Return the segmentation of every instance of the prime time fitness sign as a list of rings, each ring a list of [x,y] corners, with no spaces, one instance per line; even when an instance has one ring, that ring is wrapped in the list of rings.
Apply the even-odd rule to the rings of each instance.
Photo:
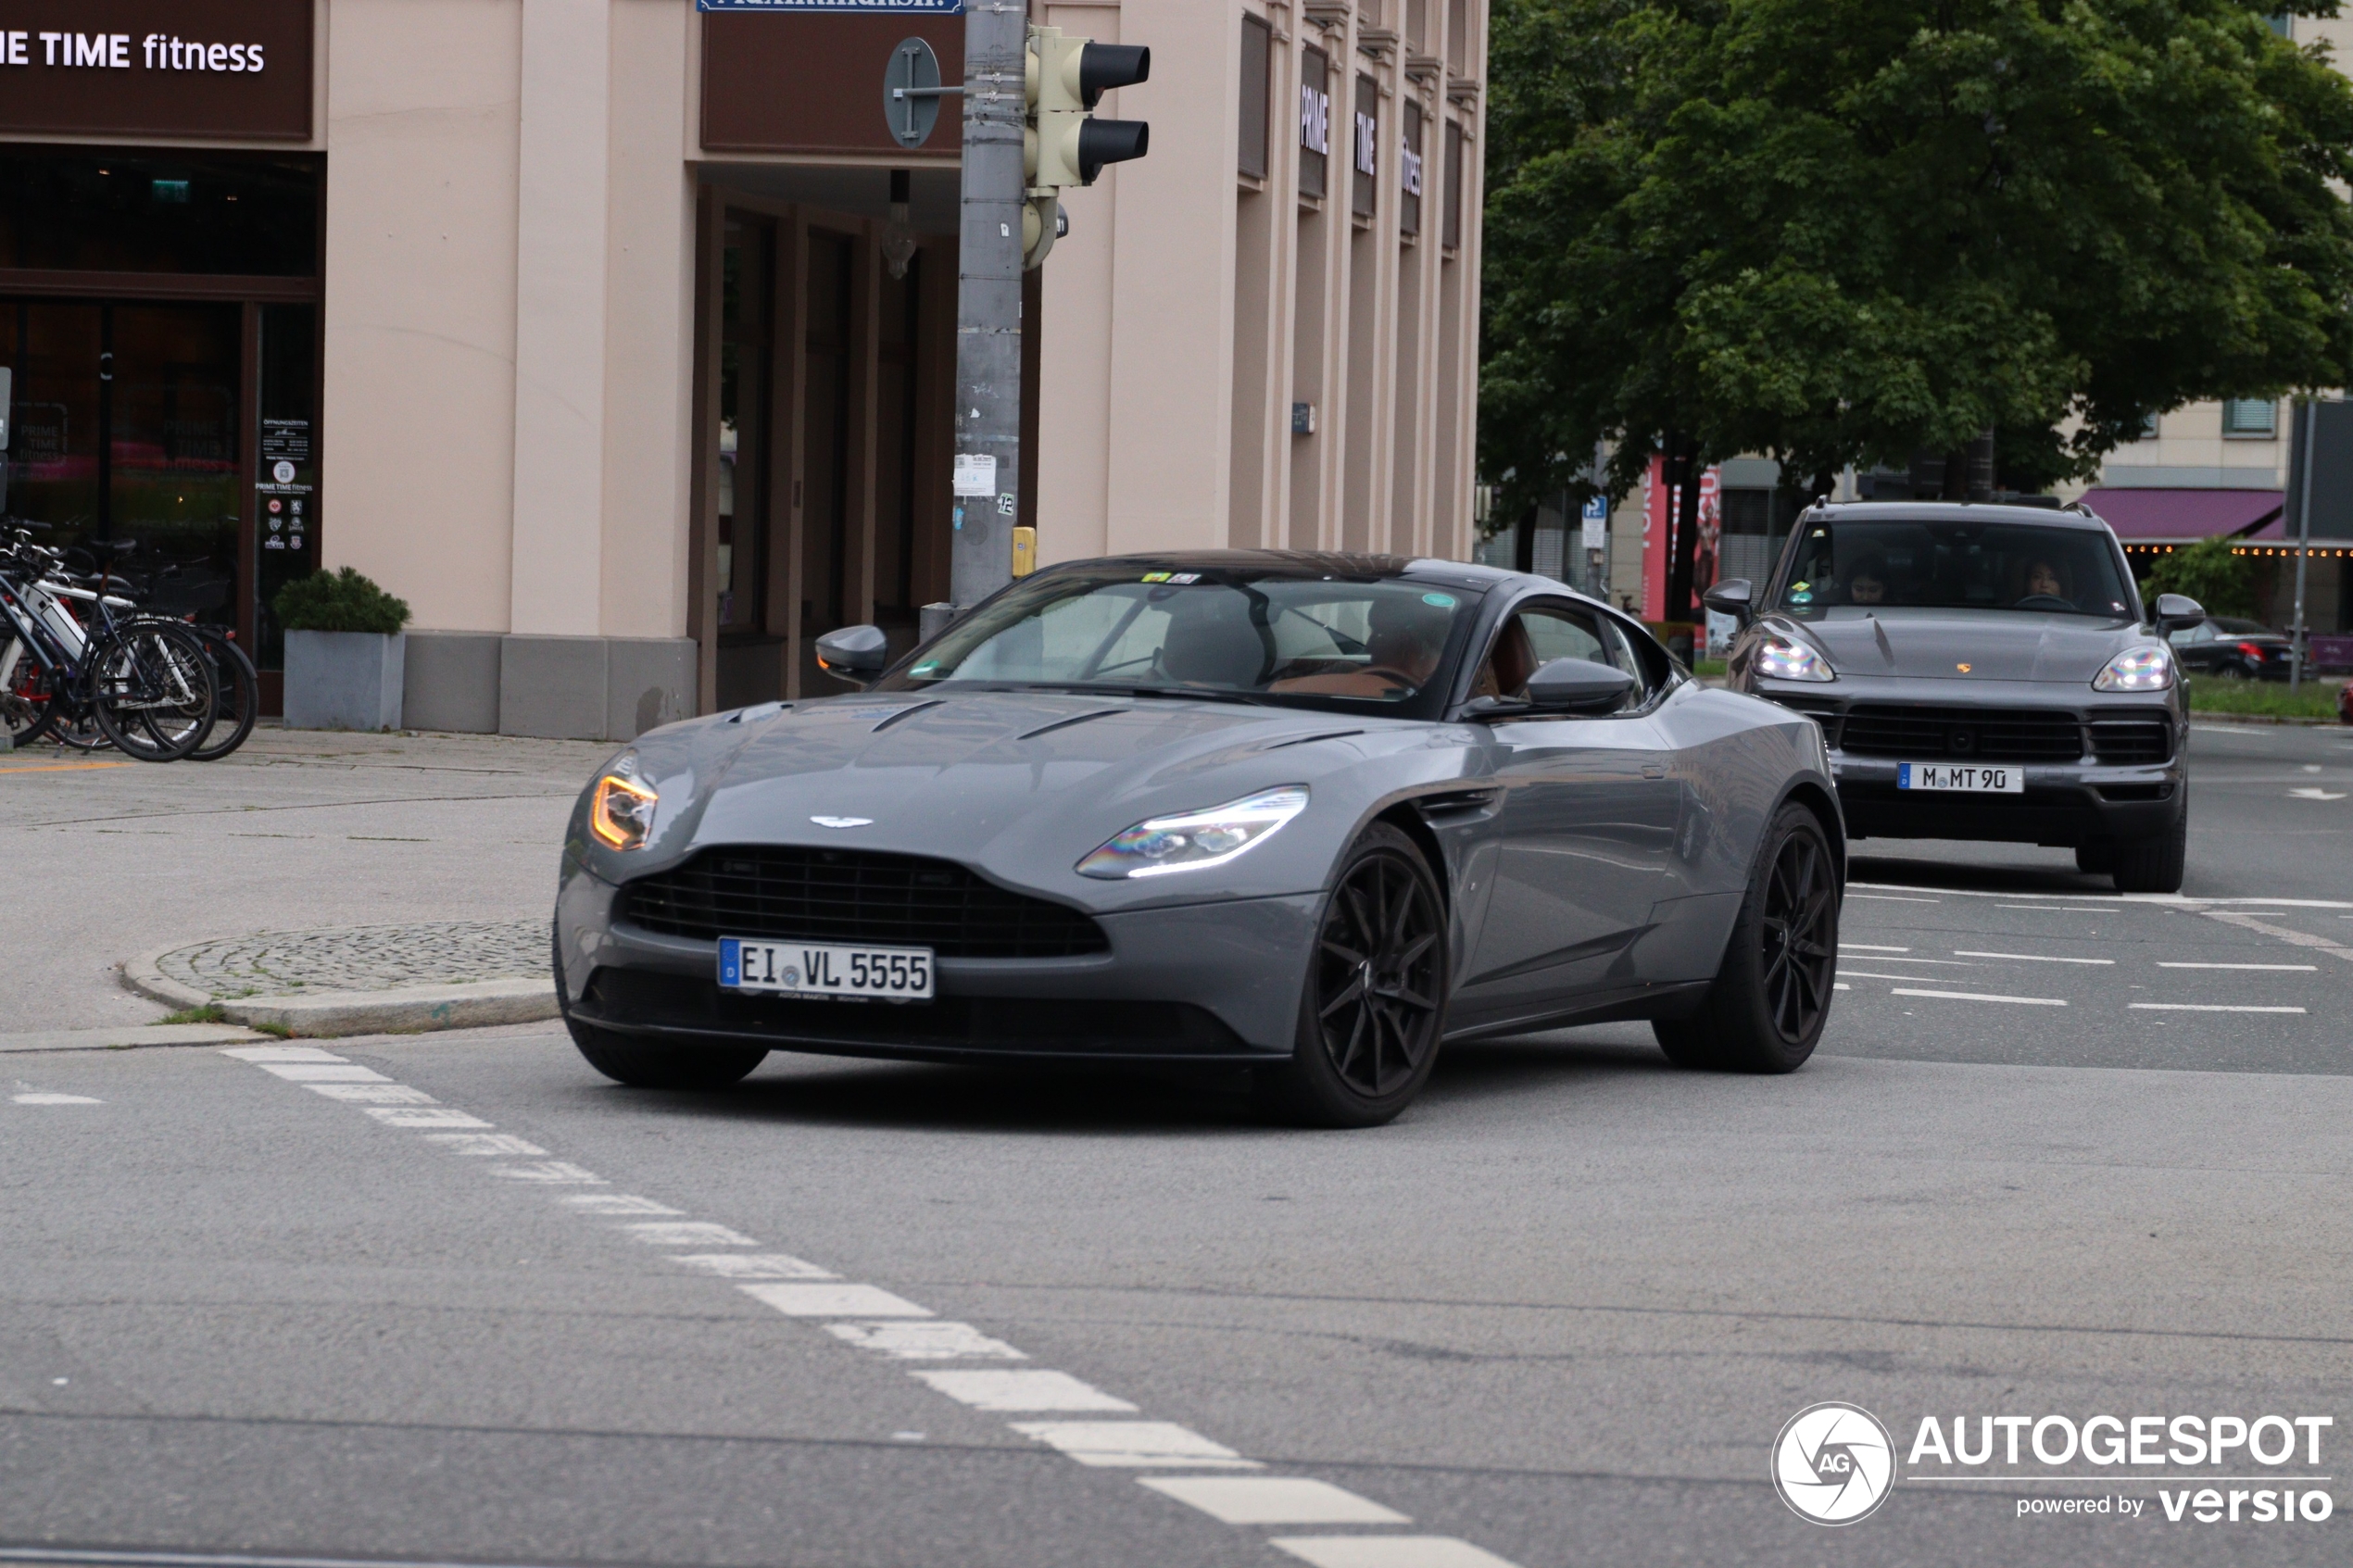
[[[97,133],[159,137],[308,140],[312,127],[312,0],[0,0],[0,134]]]

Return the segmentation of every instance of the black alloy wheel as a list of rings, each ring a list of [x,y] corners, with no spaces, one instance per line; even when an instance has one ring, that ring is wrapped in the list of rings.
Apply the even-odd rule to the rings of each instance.
[[[1688,1017],[1654,1020],[1653,1033],[1669,1060],[1687,1068],[1767,1073],[1790,1073],[1809,1058],[1824,1028],[1834,990],[1841,891],[1839,868],[1827,830],[1811,810],[1793,803],[1781,808],[1764,836],[1749,885],[1715,981]]]
[[[1419,847],[1398,828],[1377,822],[1344,857],[1321,917],[1302,1000],[1300,1032],[1290,1063],[1260,1074],[1268,1098],[1288,1119],[1320,1126],[1370,1126],[1390,1120],[1419,1092],[1434,1063],[1441,1037],[1449,975],[1445,913],[1436,881]]]

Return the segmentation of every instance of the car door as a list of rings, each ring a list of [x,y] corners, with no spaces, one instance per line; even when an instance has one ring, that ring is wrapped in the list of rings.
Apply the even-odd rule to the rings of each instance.
[[[2212,672],[2218,666],[2216,632],[2212,621],[2207,621],[2189,628],[2173,632],[2169,638],[2178,659],[2186,670],[2198,672]]]
[[[1645,928],[1652,908],[1669,892],[1680,796],[1668,743],[1648,712],[1648,675],[1614,623],[1572,601],[1538,600],[1517,607],[1499,626],[1478,670],[1471,695],[1510,698],[1523,690],[1529,673],[1554,658],[1582,658],[1630,670],[1639,684],[1623,712],[1590,717],[1491,715],[1488,719],[1493,780],[1502,790],[1496,880],[1456,997],[1463,1019],[1534,1015],[1567,996],[1608,982],[1614,968],[1631,970],[1626,951]]]

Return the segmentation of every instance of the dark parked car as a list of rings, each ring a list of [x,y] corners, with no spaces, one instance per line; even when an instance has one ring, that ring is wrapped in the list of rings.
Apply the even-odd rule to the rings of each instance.
[[[2090,512],[1932,501],[1820,506],[1803,515],[1764,590],[1736,580],[1709,590],[1708,608],[1745,622],[1728,659],[1730,684],[1814,715],[1823,727],[1851,835],[2009,841],[2073,847],[2081,869],[2111,874],[2119,890],[2176,892],[2183,882],[2186,825],[2185,706],[2168,633],[2205,621],[2196,601],[2169,594],[2146,615],[2120,546],[2107,525]]]
[[[2208,616],[2194,625],[2171,631],[2167,637],[2184,671],[2238,679],[2288,680],[2291,674],[2293,643],[2287,634],[2250,620]]]
[[[762,705],[654,730],[611,761],[583,795],[567,838],[555,921],[558,993],[574,1040],[592,1066],[632,1085],[712,1085],[740,1079],[772,1049],[935,1060],[1181,1061],[1247,1070],[1277,1109],[1308,1123],[1363,1126],[1393,1116],[1421,1087],[1442,1040],[1602,1019],[1649,1019],[1666,1053],[1684,1065],[1786,1073],[1812,1052],[1831,998],[1844,847],[1820,729],[1780,708],[1693,683],[1637,622],[1544,579],[1444,561],[1336,554],[1208,552],[1063,564],[1022,580],[888,667],[881,631],[854,627],[819,640],[820,660],[866,694]]]

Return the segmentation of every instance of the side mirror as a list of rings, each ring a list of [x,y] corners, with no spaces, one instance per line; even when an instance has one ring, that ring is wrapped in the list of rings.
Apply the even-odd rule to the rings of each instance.
[[[1733,579],[1714,583],[1703,596],[1703,602],[1706,610],[1733,618],[1745,627],[1751,618],[1754,592],[1753,584],[1747,580]]]
[[[887,634],[878,627],[870,624],[842,628],[818,638],[815,646],[818,664],[828,675],[862,689],[889,664]]]
[[[2205,619],[2206,613],[2199,602],[2184,595],[2166,593],[2157,596],[2154,616],[2156,628],[2160,634],[2165,634],[2178,627],[2194,626]]]
[[[1544,663],[1528,682],[1527,689],[1529,705],[1538,711],[1602,714],[1617,710],[1636,686],[1633,675],[1605,664],[1566,657]]]

